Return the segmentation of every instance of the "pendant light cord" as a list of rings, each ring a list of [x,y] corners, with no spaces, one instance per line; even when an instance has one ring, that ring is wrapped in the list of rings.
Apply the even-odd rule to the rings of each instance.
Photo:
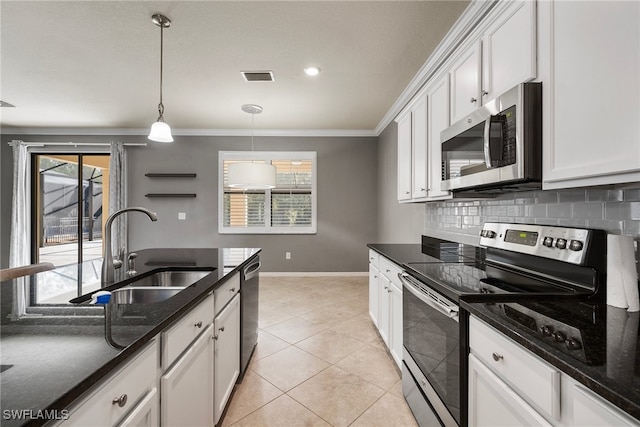
[[[252,119],[251,128],[251,151],[254,152],[254,118],[255,114],[253,112],[251,115]]]
[[[158,107],[159,116],[157,121],[164,121],[163,116],[164,109],[163,100],[162,94],[163,94],[162,88],[163,84],[163,34],[164,26],[160,25],[161,34],[160,41],[161,52],[160,59],[160,101]]]

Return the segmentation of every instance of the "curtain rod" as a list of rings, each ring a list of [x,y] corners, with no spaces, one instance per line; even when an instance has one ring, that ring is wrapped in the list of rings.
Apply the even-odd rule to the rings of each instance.
[[[29,147],[34,147],[55,146],[67,146],[71,147],[84,146],[110,146],[110,143],[99,143],[77,142],[28,142],[20,141],[25,143]],[[147,143],[123,143],[124,146],[147,146]],[[12,141],[7,144],[13,146],[16,141]]]

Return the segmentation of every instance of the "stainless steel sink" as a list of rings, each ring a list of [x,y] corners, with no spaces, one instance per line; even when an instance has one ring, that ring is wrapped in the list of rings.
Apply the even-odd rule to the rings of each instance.
[[[168,270],[154,273],[148,276],[143,277],[132,282],[128,287],[187,287],[211,273],[211,270],[205,271],[175,270]]]
[[[149,287],[145,286],[141,287],[132,286],[128,286],[112,291],[111,296],[111,302],[117,304],[129,304],[142,303],[147,304],[160,302],[170,298],[185,289],[182,287],[171,287],[167,286],[161,287]]]

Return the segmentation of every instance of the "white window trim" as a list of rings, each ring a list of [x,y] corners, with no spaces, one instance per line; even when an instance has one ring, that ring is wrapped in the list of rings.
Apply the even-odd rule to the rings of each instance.
[[[280,151],[276,152],[258,151],[220,151],[218,157],[218,232],[222,234],[317,234],[317,152],[313,151]],[[296,160],[294,159],[311,160],[312,164],[312,187],[311,191],[312,203],[311,226],[305,227],[274,227],[270,226],[260,227],[253,227],[237,228],[225,227],[223,222],[224,216],[224,160],[264,160],[268,161],[277,160]],[[265,206],[271,213],[271,197],[265,197]],[[266,190],[266,194],[270,194],[270,190]]]

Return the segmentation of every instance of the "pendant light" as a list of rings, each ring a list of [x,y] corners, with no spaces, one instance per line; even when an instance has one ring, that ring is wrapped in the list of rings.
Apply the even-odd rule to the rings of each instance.
[[[276,184],[276,169],[273,165],[264,163],[242,162],[230,164],[228,170],[228,186],[234,188],[263,190],[266,189],[275,188]],[[245,104],[240,108],[245,112],[251,114],[252,118],[251,123],[251,150],[254,151],[254,118],[255,114],[259,114],[264,110],[261,106],[254,104]]]
[[[152,17],[152,22],[160,28],[160,101],[158,105],[158,111],[159,115],[157,121],[152,124],[148,139],[153,141],[166,143],[173,142],[173,138],[171,134],[171,127],[165,122],[163,117],[164,107],[162,99],[163,67],[163,30],[170,27],[171,21],[166,16],[159,14],[154,14]]]

